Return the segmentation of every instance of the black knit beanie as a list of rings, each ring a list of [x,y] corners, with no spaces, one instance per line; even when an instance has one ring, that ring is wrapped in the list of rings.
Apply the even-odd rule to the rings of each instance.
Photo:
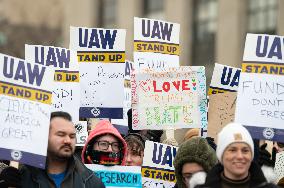
[[[178,149],[176,156],[174,160],[175,173],[177,181],[178,187],[184,187],[184,185],[182,175],[182,168],[185,163],[196,163],[202,166],[205,172],[208,173],[209,170],[216,164],[217,164],[217,159],[215,151],[209,146],[205,138],[199,137],[194,137],[182,143]]]

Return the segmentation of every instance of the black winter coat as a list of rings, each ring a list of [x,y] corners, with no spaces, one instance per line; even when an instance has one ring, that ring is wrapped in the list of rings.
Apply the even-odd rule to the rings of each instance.
[[[70,162],[65,176],[63,181],[61,185],[61,188],[105,188],[105,187],[101,180],[90,170],[80,161],[76,158],[74,156]],[[49,177],[46,171],[41,169],[29,166],[23,166],[20,171],[22,175],[22,188],[56,188],[56,186],[51,177]]]
[[[250,175],[250,187],[253,188],[277,188],[278,186],[274,184],[270,183],[268,183],[260,167],[254,162],[253,161],[249,169]],[[219,163],[212,168],[207,175],[205,182],[205,183],[206,184],[197,186],[194,188],[221,188],[221,174],[223,171],[224,170],[222,165]]]

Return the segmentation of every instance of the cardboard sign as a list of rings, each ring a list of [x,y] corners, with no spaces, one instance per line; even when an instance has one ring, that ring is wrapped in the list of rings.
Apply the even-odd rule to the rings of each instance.
[[[0,132],[0,153],[1,159],[11,160],[45,169],[50,119],[50,110],[52,98],[53,80],[54,73],[50,68],[34,63],[29,63],[23,60],[3,54],[0,54],[0,103],[0,119],[1,123]]]
[[[248,33],[246,37],[245,49],[244,50],[242,69],[243,72],[254,73],[272,74],[277,75],[284,75],[284,37],[275,35],[257,34],[252,34]]]
[[[25,44],[25,59],[29,62],[33,62],[54,68],[55,72],[54,76],[54,80],[56,83],[52,92],[53,96],[52,99],[52,111],[63,111],[67,112],[71,115],[74,122],[79,121],[80,94],[80,90],[79,79],[80,81],[79,72],[79,66],[75,52],[65,48],[53,47],[49,46],[33,45],[29,45]]]
[[[247,126],[248,130],[249,130],[254,138],[272,140],[276,140],[282,142],[284,141],[283,133],[284,113],[284,77],[282,76],[264,74],[248,73],[241,73],[238,92],[236,108],[235,121]]]
[[[145,146],[144,153],[148,155],[144,155],[142,169],[142,177],[143,187],[149,187],[147,188],[158,187],[162,187],[169,188],[174,187],[176,180],[173,163],[178,148],[173,146],[154,142],[150,141],[146,141]]]
[[[164,21],[145,18],[139,18],[135,17],[134,20],[134,67],[136,70],[146,68],[157,70],[161,70],[166,67],[175,67],[179,66],[179,56],[180,52],[179,39],[180,25],[176,23],[166,22]]]
[[[215,94],[210,96],[209,106],[208,115],[208,128],[207,133],[209,137],[213,137],[216,141],[217,135],[221,130],[221,129],[229,123],[234,121],[235,117],[235,110],[236,104],[237,92],[227,92],[225,93],[221,93]]]
[[[80,121],[75,123],[76,134],[76,138],[77,142],[76,141],[76,146],[84,146],[88,136],[87,125],[87,121]]]
[[[81,103],[80,112],[80,117],[91,118],[104,118],[123,119],[124,84],[125,60],[125,39],[126,31],[121,29],[106,29],[96,28],[74,27],[70,27],[70,49],[77,51],[77,55],[80,68]]]
[[[137,166],[108,166],[92,164],[86,164],[86,166],[94,172],[98,178],[100,178],[106,187],[107,188],[125,187],[136,188],[142,188],[141,167]]]
[[[238,88],[239,78],[241,70],[241,69],[225,65],[220,65],[222,64],[215,63],[215,65],[214,69],[210,86],[209,91],[209,95],[213,94],[229,92],[233,92],[237,91]]]
[[[200,102],[198,93],[200,92],[199,82],[198,81],[197,72],[192,70],[190,67],[180,67],[176,68],[172,67],[167,69],[167,71],[162,71],[158,72],[147,69],[143,71],[134,72],[131,79],[132,99],[132,115],[133,119],[132,123],[133,129],[137,130],[146,129],[156,129],[183,128],[201,127],[200,119],[199,102]]]

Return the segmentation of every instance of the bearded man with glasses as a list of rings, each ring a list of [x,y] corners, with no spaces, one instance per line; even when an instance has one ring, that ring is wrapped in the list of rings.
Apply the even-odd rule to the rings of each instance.
[[[114,165],[125,165],[125,159],[127,148],[127,144],[118,131],[109,121],[105,120],[101,120],[90,133],[87,140],[82,152],[82,159],[83,163],[88,164]]]

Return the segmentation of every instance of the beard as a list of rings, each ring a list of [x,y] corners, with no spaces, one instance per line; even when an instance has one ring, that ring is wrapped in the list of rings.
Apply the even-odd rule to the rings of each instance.
[[[60,161],[64,161],[69,159],[73,156],[75,148],[70,145],[67,144],[62,146],[58,149],[53,148],[55,147],[48,147],[47,153],[48,151],[48,157],[53,159],[56,160]]]

